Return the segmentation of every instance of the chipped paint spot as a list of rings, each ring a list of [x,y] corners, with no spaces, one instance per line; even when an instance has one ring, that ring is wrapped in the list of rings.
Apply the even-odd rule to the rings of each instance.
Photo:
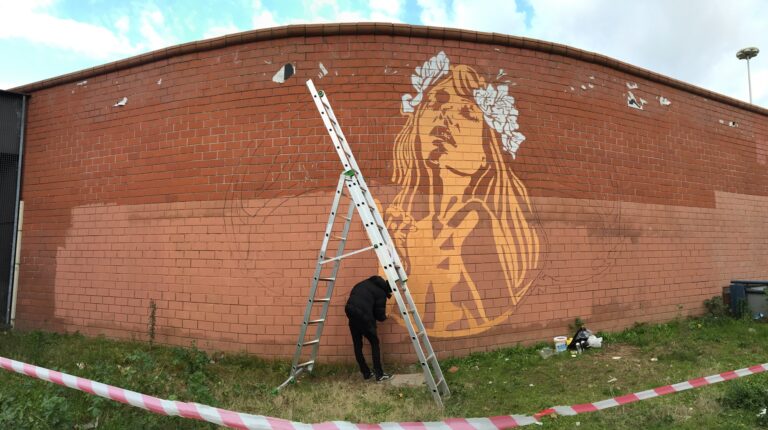
[[[719,121],[720,124],[725,124],[725,121],[721,119]]]
[[[79,82],[75,85],[79,86],[83,86],[87,84],[89,82],[86,80]]]
[[[572,85],[570,88],[571,91],[575,91],[575,89]]]
[[[582,90],[587,90],[587,87],[586,86],[582,84],[580,87]]]
[[[127,104],[128,98],[127,97],[123,97],[123,98],[116,102],[113,106],[114,107],[121,107],[126,105]]]
[[[739,126],[737,122],[733,121],[729,121],[728,124],[730,127],[734,127],[735,128]]]
[[[636,83],[632,82],[627,82],[626,85],[629,90],[636,89],[638,88],[638,85]]]
[[[589,83],[588,86],[590,89],[594,88],[594,85],[591,83]]]
[[[596,78],[593,76],[589,76],[590,81],[591,80],[594,80]]]
[[[496,77],[497,80],[501,78],[506,75],[504,69],[499,69],[499,71]]]
[[[264,60],[264,63],[269,65],[273,63],[272,62],[271,60]]]
[[[634,95],[631,91],[628,91],[627,96],[627,105],[632,108],[638,109],[639,110],[643,110],[643,105],[647,103],[645,100],[641,99],[637,100]]]
[[[666,98],[662,96],[660,96],[659,99],[659,103],[663,106],[667,106],[671,105],[671,101]]]
[[[282,84],[288,79],[295,74],[295,66],[291,63],[287,63],[280,68],[277,73],[273,76],[272,81],[278,83]]]
[[[328,74],[328,71],[321,61],[319,64],[320,73],[319,71],[318,76],[319,80]]]
[[[161,85],[162,83],[162,78],[160,78],[157,82],[156,81],[157,85]]]

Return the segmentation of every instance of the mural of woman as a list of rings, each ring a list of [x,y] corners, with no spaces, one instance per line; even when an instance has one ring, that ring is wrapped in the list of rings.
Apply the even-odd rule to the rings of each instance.
[[[395,141],[393,181],[400,189],[385,213],[386,222],[409,273],[409,288],[432,337],[451,337],[477,334],[506,321],[531,286],[539,260],[539,236],[527,217],[531,212],[531,204],[525,187],[509,167],[524,136],[517,131],[517,111],[506,85],[489,85],[470,67],[462,65],[451,67],[446,55],[442,51],[416,70],[412,78],[417,95],[404,95],[402,112],[408,119]]]

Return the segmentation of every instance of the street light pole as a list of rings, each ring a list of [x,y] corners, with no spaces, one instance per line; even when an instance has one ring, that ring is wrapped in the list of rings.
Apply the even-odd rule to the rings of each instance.
[[[739,50],[736,55],[739,60],[747,59],[748,77],[749,99],[750,104],[752,104],[751,83],[751,78],[750,65],[749,60],[755,57],[759,53],[759,49],[755,47],[750,47]]]

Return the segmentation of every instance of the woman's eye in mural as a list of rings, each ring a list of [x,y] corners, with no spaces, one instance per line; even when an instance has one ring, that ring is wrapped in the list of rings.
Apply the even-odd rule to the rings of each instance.
[[[393,152],[396,168],[392,180],[400,188],[388,209],[387,222],[396,235],[406,265],[410,268],[409,281],[410,290],[431,335],[441,337],[467,336],[485,331],[507,320],[528,290],[538,268],[539,252],[538,232],[529,223],[530,210],[527,190],[512,170],[511,162],[524,136],[517,131],[517,112],[506,85],[491,86],[469,66],[451,65],[446,55],[442,52],[417,69],[411,79],[418,94],[401,96],[407,121],[397,138]],[[479,274],[471,258],[478,254],[492,256]],[[405,230],[398,222],[406,217],[411,228]],[[503,285],[487,279],[504,279]]]
[[[450,101],[450,96],[446,90],[440,90],[435,93],[434,100],[433,104],[432,104],[431,108],[436,111],[441,111],[444,105]]]
[[[481,120],[479,116],[473,114],[473,112],[472,108],[468,105],[464,105],[461,109],[460,111],[460,115],[467,120],[474,122],[478,122]]]

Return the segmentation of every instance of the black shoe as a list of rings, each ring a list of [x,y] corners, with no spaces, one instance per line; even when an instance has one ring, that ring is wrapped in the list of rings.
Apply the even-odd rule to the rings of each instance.
[[[383,374],[376,376],[376,382],[381,382],[386,381],[392,378],[393,375],[385,373],[381,373]]]
[[[370,372],[363,374],[364,381],[365,380],[370,380],[373,376],[374,375]]]

